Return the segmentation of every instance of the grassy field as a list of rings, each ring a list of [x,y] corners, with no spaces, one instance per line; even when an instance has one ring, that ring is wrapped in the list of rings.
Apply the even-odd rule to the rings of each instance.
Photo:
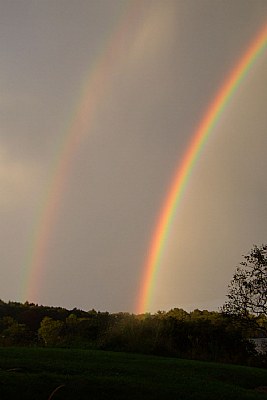
[[[0,400],[46,400],[51,399],[55,400],[112,399],[176,399],[188,400],[193,399],[228,399],[267,399],[267,393],[263,393],[256,389],[267,385],[267,371],[262,369],[184,360],[177,359],[100,351],[33,348],[0,348]]]

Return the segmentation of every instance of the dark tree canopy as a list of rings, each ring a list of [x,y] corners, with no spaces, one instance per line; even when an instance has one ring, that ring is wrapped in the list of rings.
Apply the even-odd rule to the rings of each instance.
[[[267,332],[267,328],[264,322],[266,321],[267,313],[267,245],[263,245],[259,247],[255,245],[248,255],[244,256],[245,261],[241,262],[241,266],[238,267],[229,286],[228,300],[223,307],[223,311],[227,314],[252,322],[259,325],[261,329]]]

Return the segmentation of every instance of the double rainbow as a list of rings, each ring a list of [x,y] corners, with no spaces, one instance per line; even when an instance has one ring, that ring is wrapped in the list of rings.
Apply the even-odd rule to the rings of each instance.
[[[138,24],[142,2],[137,1],[130,7],[125,9],[121,22],[106,44],[99,57],[91,68],[87,80],[82,84],[83,89],[71,118],[68,129],[63,133],[61,142],[55,155],[55,161],[52,167],[50,177],[43,200],[36,217],[35,229],[30,240],[30,244],[24,266],[25,278],[22,297],[30,301],[35,301],[39,298],[38,294],[43,278],[47,250],[62,201],[62,196],[71,167],[74,154],[90,131],[101,100],[110,84],[109,77],[115,65],[116,58],[121,57],[123,40],[129,25],[134,17]],[[219,90],[193,135],[190,143],[182,161],[176,171],[157,221],[143,270],[136,308],[137,313],[142,313],[149,310],[157,277],[166,243],[168,239],[175,216],[187,183],[196,162],[209,136],[228,103],[235,92],[256,61],[267,47],[267,24],[263,28],[252,42],[245,53],[231,72]]]

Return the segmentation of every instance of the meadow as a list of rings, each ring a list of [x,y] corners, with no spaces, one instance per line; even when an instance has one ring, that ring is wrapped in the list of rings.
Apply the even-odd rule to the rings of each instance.
[[[0,400],[74,400],[95,399],[99,400],[110,399],[181,399],[186,400],[199,399],[211,400],[226,399],[264,399],[267,395],[262,387],[267,386],[267,371],[263,369],[234,365],[205,362],[130,353],[113,352],[97,350],[74,349],[1,347],[0,352]]]

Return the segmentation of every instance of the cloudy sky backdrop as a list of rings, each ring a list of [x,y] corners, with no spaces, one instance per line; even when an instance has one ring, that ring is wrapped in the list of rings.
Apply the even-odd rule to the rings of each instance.
[[[222,83],[262,26],[267,23],[267,2],[263,0],[236,0],[232,1],[154,0],[134,1],[120,0],[0,0],[0,225],[1,261],[0,297],[5,301],[33,301],[39,304],[102,310],[134,312],[146,257],[158,215],[175,171],[198,124]],[[175,218],[156,282],[150,312],[178,307],[188,310],[196,308],[216,309],[224,302],[227,286],[237,265],[254,244],[267,243],[267,185],[266,180],[267,116],[267,51],[265,51],[234,96],[211,135],[194,170]],[[115,54],[97,78],[102,93],[86,135],[73,154],[56,219],[50,230],[39,282],[29,279],[32,273],[30,257],[42,206],[52,178],[52,171],[81,100],[83,90],[109,49]],[[37,294],[34,298],[27,298],[34,284]]]

